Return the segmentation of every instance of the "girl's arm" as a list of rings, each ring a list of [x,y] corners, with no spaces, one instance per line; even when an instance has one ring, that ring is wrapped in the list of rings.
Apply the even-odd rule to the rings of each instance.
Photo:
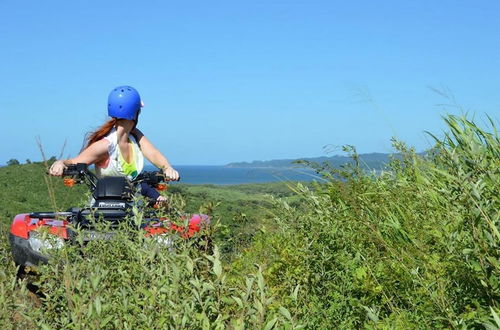
[[[133,132],[145,157],[152,163],[163,171],[167,177],[173,180],[179,180],[179,175],[177,171],[173,169],[167,158],[147,139],[141,131],[136,128]]]
[[[58,176],[62,176],[64,170],[68,165],[80,163],[84,163],[89,165],[97,163],[108,155],[108,151],[109,141],[102,139],[92,144],[81,152],[79,155],[71,159],[59,160],[53,163],[49,171],[50,175]]]

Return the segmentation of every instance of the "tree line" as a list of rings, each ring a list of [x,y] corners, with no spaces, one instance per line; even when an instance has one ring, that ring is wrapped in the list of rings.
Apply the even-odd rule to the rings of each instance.
[[[6,162],[7,167],[8,166],[19,165],[21,165],[21,162],[18,160],[14,158],[11,159]],[[36,162],[31,161],[28,157],[28,159],[26,159],[25,164],[40,163],[42,163],[42,161]],[[47,162],[51,163],[56,161],[58,159],[54,156],[53,156],[47,160],[49,161]]]

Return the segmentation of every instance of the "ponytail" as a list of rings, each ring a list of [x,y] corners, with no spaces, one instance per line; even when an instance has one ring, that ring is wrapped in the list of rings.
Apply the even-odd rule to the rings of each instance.
[[[83,149],[87,148],[92,144],[100,140],[106,136],[112,130],[118,120],[115,118],[111,118],[111,119],[104,123],[103,125],[93,132],[88,133],[86,139],[86,144]]]

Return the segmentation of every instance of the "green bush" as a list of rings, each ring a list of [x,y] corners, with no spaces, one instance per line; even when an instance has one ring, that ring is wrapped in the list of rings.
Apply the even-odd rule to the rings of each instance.
[[[353,147],[346,147],[354,161],[340,169],[311,164],[326,181],[307,186],[295,185],[292,193],[283,191],[283,186],[242,186],[235,189],[206,186],[184,186],[169,197],[174,209],[172,214],[182,214],[186,209],[211,213],[223,221],[212,239],[219,247],[208,253],[199,247],[204,241],[175,239],[175,248],[162,245],[133,228],[124,227],[113,240],[69,245],[56,252],[50,264],[39,268],[37,284],[45,296],[39,299],[27,290],[27,281],[16,280],[16,271],[6,242],[0,240],[0,260],[5,266],[0,272],[0,326],[15,328],[266,328],[306,328],[317,329],[346,328],[500,328],[499,303],[500,142],[494,123],[486,131],[465,117],[447,116],[445,120],[450,131],[430,151],[421,156],[399,141],[393,141],[397,155],[382,173],[365,172]],[[31,186],[19,179],[19,189],[10,194],[20,203],[5,202],[5,212],[9,217],[33,198],[22,193]],[[6,178],[16,177],[19,165],[0,170]],[[63,205],[65,201],[45,197],[43,204]],[[280,199],[260,194],[263,190],[279,193]],[[38,173],[42,167],[32,163],[25,168]],[[5,237],[7,229],[5,221],[0,224],[0,234]]]
[[[2,266],[0,269],[0,326],[4,329],[33,328],[33,324],[23,316],[32,308],[36,308],[35,303],[36,299],[27,289],[25,282],[18,282],[17,274],[17,270],[12,259],[10,248],[8,244],[8,228],[4,223],[0,223],[0,262]]]
[[[466,118],[450,116],[445,119],[450,131],[427,156],[420,156],[400,142],[393,142],[400,157],[394,158],[386,170],[377,175],[364,172],[356,164],[338,170],[317,166],[318,171],[329,181],[312,189],[300,185],[295,189],[307,204],[296,207],[282,201],[276,201],[275,221],[278,229],[264,231],[244,257],[234,267],[239,271],[255,260],[269,260],[265,265],[265,274],[269,284],[278,297],[285,297],[299,287],[298,301],[281,300],[287,307],[311,328],[356,327],[364,326],[410,328],[460,327],[480,327],[486,324],[496,324],[493,318],[499,307],[499,228],[500,145],[497,133],[492,123],[492,133],[488,133]]]
[[[280,325],[289,324],[289,320],[269,307],[272,301],[259,268],[252,274],[242,277],[240,285],[232,287],[228,285],[217,247],[210,255],[202,254],[190,243],[180,240],[174,249],[161,245],[154,239],[145,237],[141,232],[122,230],[117,237],[108,241],[94,241],[89,244],[61,250],[55,255],[51,264],[40,268],[39,286],[44,289],[43,310],[30,313],[29,319],[39,326],[49,326],[55,328],[122,328],[126,329],[145,328],[223,328],[230,326],[237,328],[263,327],[269,324]]]
[[[255,266],[251,273],[240,275],[237,280],[229,282],[217,246],[207,253],[206,244],[209,231],[187,240],[175,235],[159,238],[147,237],[142,229],[136,229],[142,218],[140,213],[113,231],[115,235],[112,239],[84,242],[79,229],[75,228],[77,238],[72,244],[66,243],[63,248],[44,251],[51,256],[49,264],[37,266],[36,273],[23,280],[16,280],[16,270],[11,261],[6,244],[1,245],[1,255],[8,267],[0,272],[0,325],[11,325],[14,329],[23,326],[42,328],[97,329],[122,329],[205,328],[265,328],[270,329],[274,327],[297,328],[296,321],[287,309],[275,303],[266,285],[260,268]],[[39,288],[39,298],[27,291],[27,285],[34,285]],[[42,229],[39,233],[45,239],[56,239]],[[110,228],[98,224],[97,231],[108,232]]]
[[[16,159],[9,159],[11,160],[7,161],[7,166],[19,165],[21,163]]]

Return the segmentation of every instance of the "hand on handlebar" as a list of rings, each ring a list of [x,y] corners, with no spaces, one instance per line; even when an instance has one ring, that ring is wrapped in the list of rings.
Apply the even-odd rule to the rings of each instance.
[[[163,172],[167,181],[179,181],[180,177],[178,172],[174,169],[171,167],[167,167],[163,169]]]
[[[49,170],[49,174],[55,176],[62,176],[64,171],[67,167],[64,163],[63,160],[57,160],[57,161],[53,163]]]

